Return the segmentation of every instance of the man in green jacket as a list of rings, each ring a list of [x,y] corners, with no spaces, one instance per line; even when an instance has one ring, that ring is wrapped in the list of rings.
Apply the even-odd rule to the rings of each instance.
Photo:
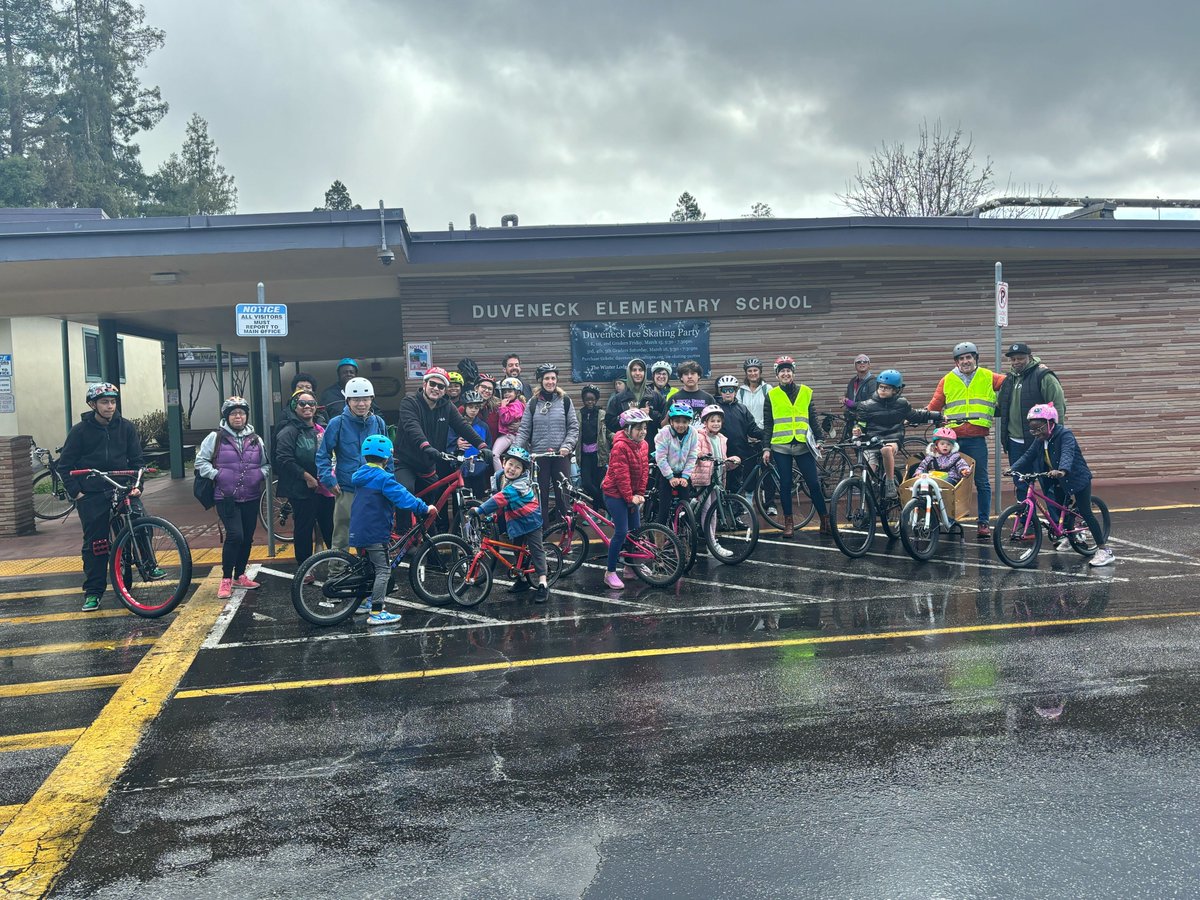
[[[1000,438],[1010,464],[1022,456],[1033,439],[1028,427],[1027,414],[1034,405],[1052,403],[1058,411],[1060,424],[1066,420],[1066,403],[1062,386],[1054,373],[1031,350],[1028,344],[1017,342],[1009,345],[1004,352],[1011,366],[997,397],[997,415],[1000,420]],[[1016,482],[1018,499],[1023,499],[1027,492],[1027,484]]]

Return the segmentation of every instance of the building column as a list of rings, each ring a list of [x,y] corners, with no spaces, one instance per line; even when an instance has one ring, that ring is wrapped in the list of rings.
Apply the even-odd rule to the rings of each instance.
[[[261,354],[257,351],[251,351],[249,355],[249,369],[247,381],[249,398],[251,405],[251,421],[256,431],[261,435],[263,431],[265,398],[262,397],[261,378]]]
[[[120,387],[120,362],[117,324],[114,320],[106,319],[98,319],[101,380]],[[121,407],[121,399],[118,395],[118,411]]]
[[[33,509],[32,472],[31,455],[32,437],[26,436],[0,437],[0,535],[11,537],[33,534],[35,529]]]
[[[180,399],[180,374],[178,354],[178,335],[162,339],[165,394],[171,473],[173,479],[184,478],[182,412]]]
[[[69,433],[74,423],[71,387],[69,323],[64,319],[60,324],[61,355],[63,370],[63,385],[66,433]]]

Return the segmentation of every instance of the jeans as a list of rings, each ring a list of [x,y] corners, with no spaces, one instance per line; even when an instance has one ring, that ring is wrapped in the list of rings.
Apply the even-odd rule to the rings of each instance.
[[[1021,457],[1029,446],[1028,444],[1015,442],[1010,438],[1007,442],[1005,450],[1009,466],[1011,467],[1015,461]],[[1017,500],[1022,501],[1026,498],[1028,491],[1028,484],[1015,477],[1013,479],[1015,487]]]
[[[961,452],[973,458],[975,462],[974,481],[977,493],[978,507],[978,524],[988,524],[990,520],[990,510],[992,495],[992,488],[988,472],[988,436],[958,437],[959,448]]]
[[[791,516],[793,512],[793,471],[792,466],[793,460],[801,471],[817,514],[822,517],[828,514],[815,461],[810,452],[793,456],[772,451],[772,459],[779,477],[782,511],[785,516]]]
[[[623,498],[604,495],[604,499],[608,514],[614,525],[614,533],[608,549],[607,570],[615,573],[620,553],[623,549],[628,533],[640,527],[640,507],[627,505]]]
[[[259,500],[239,502],[229,498],[216,501],[216,508],[226,531],[224,542],[222,546],[222,578],[237,578],[244,574],[249,558],[258,520]]]
[[[371,595],[371,607],[373,612],[382,611],[391,575],[391,571],[385,546],[381,544],[370,544],[363,549],[374,568],[374,578]]]

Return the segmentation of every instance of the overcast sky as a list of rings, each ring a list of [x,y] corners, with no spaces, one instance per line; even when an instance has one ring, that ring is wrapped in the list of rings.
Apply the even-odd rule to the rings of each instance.
[[[312,209],[335,177],[345,181],[356,203],[403,206],[415,230],[464,227],[472,210],[486,226],[515,211],[523,224],[664,221],[682,190],[693,192],[710,218],[737,217],[762,200],[780,216],[846,215],[836,196],[883,139],[913,141],[921,118],[961,125],[994,163],[999,187],[1055,185],[1059,195],[1200,197],[1200,2],[1160,0],[1144,4],[1090,0],[978,2],[776,2],[504,0],[144,0],[149,23],[166,30],[166,46],[153,56],[143,78],[160,86],[172,112],[153,132],[139,138],[148,170],[179,146],[190,113],[203,114],[239,189],[240,213]]]

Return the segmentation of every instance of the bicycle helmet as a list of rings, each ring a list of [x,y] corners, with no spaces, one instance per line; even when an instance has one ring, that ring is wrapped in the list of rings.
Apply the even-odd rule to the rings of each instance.
[[[725,375],[716,380],[716,387],[719,392],[723,390],[736,390],[739,386],[739,381],[735,376],[729,375]]]
[[[391,458],[393,453],[393,443],[387,436],[380,434],[366,436],[361,445],[361,454],[363,457],[370,456],[378,457],[386,459]]]
[[[1054,423],[1059,423],[1059,414],[1055,406],[1050,402],[1045,404],[1036,404],[1030,409],[1027,415],[1027,420],[1045,420]]]
[[[690,420],[694,418],[694,414],[691,407],[672,402],[668,410],[668,418],[673,419],[679,417],[686,418]]]
[[[778,357],[775,361],[774,366],[775,371],[778,372],[784,368],[795,369],[795,363],[793,358],[786,355]]]
[[[586,384],[581,391],[581,398],[586,397],[589,393],[598,401],[599,401],[601,394],[599,389],[594,384]]]
[[[673,372],[673,368],[672,364],[664,360],[659,360],[652,364],[650,371],[653,378],[654,373],[660,370],[666,372],[669,378]]]
[[[878,384],[887,385],[899,390],[904,386],[902,374],[897,370],[893,369],[889,369],[880,373],[876,379]]]
[[[953,350],[953,357],[956,361],[960,356],[967,354],[972,354],[978,361],[978,348],[976,344],[967,340],[956,345]]]
[[[452,384],[456,384],[462,387],[465,383],[463,376],[458,371],[451,371],[448,376],[449,382]]]
[[[529,451],[523,447],[515,446],[510,446],[502,456],[502,460],[513,458],[521,461],[527,470],[531,464],[531,459]]]
[[[623,428],[642,423],[647,423],[651,421],[649,414],[643,409],[634,408],[625,411],[620,414],[618,418],[620,427]]]
[[[524,386],[520,379],[512,376],[503,378],[499,385],[500,390],[514,390],[520,394],[524,394]]]
[[[752,367],[762,368],[762,363],[760,359],[756,357],[748,357],[743,362],[743,370],[745,371]]]
[[[491,385],[494,391],[496,387],[496,380],[485,373],[480,373],[475,382],[476,386],[485,382]]]
[[[947,426],[943,426],[936,429],[933,433],[932,437],[933,441],[943,439],[954,442],[957,442],[957,436],[953,429]]]
[[[450,378],[449,373],[444,369],[436,366],[428,369],[423,376],[423,382],[435,381],[439,383],[444,387],[448,387],[450,383]]]
[[[710,404],[703,408],[700,418],[703,423],[710,415],[716,414],[724,416],[724,409],[717,404]]]
[[[103,397],[117,398],[119,394],[119,390],[115,385],[105,382],[101,382],[89,386],[86,395],[86,402],[89,404]]]
[[[375,394],[372,383],[368,379],[360,377],[356,377],[349,380],[343,390],[343,396],[348,400],[354,398],[374,398]]]
[[[464,392],[461,398],[460,397],[463,406],[474,404],[482,405],[484,401],[482,396],[477,390],[471,389]]]
[[[250,406],[248,401],[242,397],[234,395],[229,397],[222,403],[221,412],[221,418],[226,419],[229,413],[237,409],[242,409],[248,416],[250,411]]]
[[[340,370],[344,366],[350,366],[354,368],[356,373],[358,372],[359,366],[356,360],[352,358],[342,358],[338,363],[336,369]]]

